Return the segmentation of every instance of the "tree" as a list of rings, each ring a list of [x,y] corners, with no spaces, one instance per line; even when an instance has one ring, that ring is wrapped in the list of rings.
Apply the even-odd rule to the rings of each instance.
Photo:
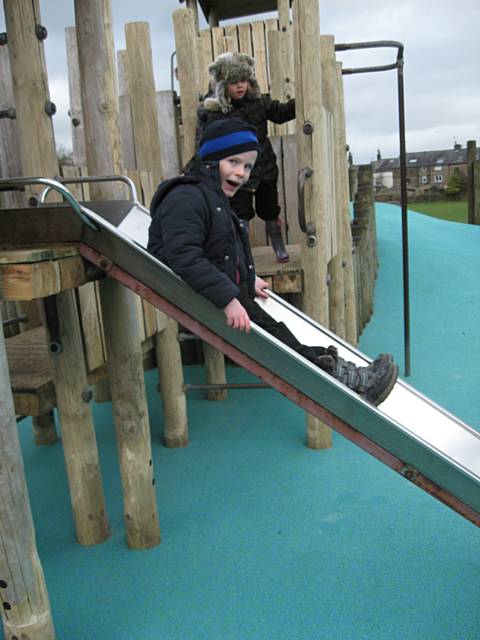
[[[447,186],[445,190],[446,194],[450,197],[461,197],[466,195],[467,191],[467,177],[456,166],[451,175]]]

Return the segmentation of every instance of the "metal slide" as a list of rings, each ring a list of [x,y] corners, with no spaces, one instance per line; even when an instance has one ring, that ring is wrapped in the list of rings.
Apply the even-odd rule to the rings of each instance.
[[[38,244],[56,242],[76,242],[83,256],[175,319],[200,337],[225,353],[235,361],[415,484],[446,504],[476,525],[480,527],[480,434],[400,380],[388,398],[378,407],[372,406],[321,370],[254,324],[249,336],[226,326],[224,314],[201,296],[194,293],[182,280],[145,250],[150,222],[149,212],[134,201],[88,202],[88,208],[68,199],[69,205],[42,205],[36,208],[0,211],[0,235],[7,244]],[[272,316],[286,323],[303,343],[313,345],[336,344],[341,356],[358,364],[370,362],[368,358],[273,293],[264,306]]]

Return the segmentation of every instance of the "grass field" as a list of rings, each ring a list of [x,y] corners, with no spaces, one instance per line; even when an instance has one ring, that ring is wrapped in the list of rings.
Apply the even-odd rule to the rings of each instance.
[[[408,209],[434,217],[455,222],[467,223],[468,213],[466,200],[460,201],[450,201],[428,202],[408,202]]]

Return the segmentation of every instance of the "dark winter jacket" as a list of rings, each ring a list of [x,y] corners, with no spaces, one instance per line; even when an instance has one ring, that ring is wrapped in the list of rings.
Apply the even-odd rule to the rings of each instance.
[[[252,299],[255,294],[255,274],[246,226],[237,217],[230,207],[228,199],[221,189],[217,161],[194,164],[188,173],[162,182],[154,195],[151,205],[152,220],[149,231],[148,251],[171,268],[195,291],[204,296],[219,308],[223,308],[239,294],[238,283],[241,277],[247,281]]]
[[[248,182],[243,188],[250,190],[257,189],[260,181],[276,183],[278,178],[278,168],[275,154],[268,136],[268,121],[281,124],[291,120],[295,118],[295,100],[292,99],[284,103],[273,99],[266,93],[257,98],[246,96],[240,100],[231,100],[232,109],[226,114],[219,109],[209,109],[202,104],[197,111],[197,145],[202,132],[208,124],[215,120],[224,118],[237,117],[256,127],[257,135],[260,145],[260,152]]]

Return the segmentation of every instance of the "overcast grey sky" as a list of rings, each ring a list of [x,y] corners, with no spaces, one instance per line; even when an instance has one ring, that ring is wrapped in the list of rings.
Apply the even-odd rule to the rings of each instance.
[[[356,0],[320,0],[320,34],[335,36],[336,43],[382,40],[396,40],[404,43],[407,151],[433,150],[453,147],[455,140],[464,146],[467,140],[475,138],[480,145],[480,73],[478,68],[480,57],[480,0],[402,0],[369,0],[363,3]],[[378,73],[344,76],[347,137],[356,163],[367,162],[375,158],[377,148],[386,157],[398,156],[397,71]],[[125,47],[124,28],[125,22],[148,21],[150,26],[157,89],[168,89],[170,85],[170,56],[175,48],[171,15],[173,9],[183,6],[176,0],[112,0],[115,43],[117,50]],[[48,28],[49,36],[45,42],[51,97],[59,109],[54,121],[57,143],[71,148],[68,116],[68,93],[65,46],[65,27],[74,25],[74,0],[40,0],[42,22]],[[346,67],[368,66],[395,62],[395,48],[337,54]],[[0,11],[0,32],[5,30],[3,7]]]

